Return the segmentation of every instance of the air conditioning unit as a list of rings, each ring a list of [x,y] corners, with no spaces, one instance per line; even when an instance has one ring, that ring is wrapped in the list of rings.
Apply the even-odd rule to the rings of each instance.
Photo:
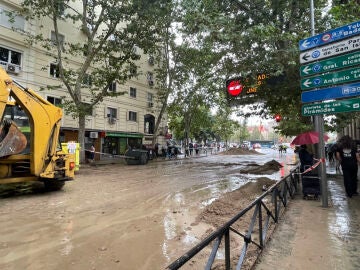
[[[108,123],[112,125],[116,123],[116,118],[112,117],[109,117],[108,119]]]
[[[148,107],[151,108],[154,106],[153,102],[148,102]]]
[[[11,73],[18,74],[19,74],[21,70],[20,66],[13,64],[8,63],[7,66],[7,71]]]
[[[90,132],[89,135],[89,137],[93,139],[97,139],[98,137],[98,132]]]
[[[0,61],[0,66],[6,70],[7,70],[7,68],[8,62],[4,61]]]

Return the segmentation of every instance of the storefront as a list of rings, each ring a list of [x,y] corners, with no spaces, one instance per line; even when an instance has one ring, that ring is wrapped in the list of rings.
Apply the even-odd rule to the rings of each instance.
[[[141,148],[142,144],[143,134],[137,133],[122,133],[110,132],[106,132],[106,135],[103,142],[102,149],[103,153],[108,153],[114,155],[123,155],[129,146],[132,148]]]
[[[96,150],[95,160],[104,159],[108,154],[113,155],[124,155],[129,146],[133,148],[141,148],[143,143],[143,139],[144,135],[139,133],[112,132],[98,131],[85,131],[85,143],[84,148],[85,154],[85,158],[89,158],[89,150],[93,144]],[[77,130],[62,130],[61,135],[61,142],[77,141],[78,134]]]

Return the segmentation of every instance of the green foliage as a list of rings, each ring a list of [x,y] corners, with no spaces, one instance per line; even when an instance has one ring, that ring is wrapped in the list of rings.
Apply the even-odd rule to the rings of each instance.
[[[252,87],[257,86],[256,74],[261,73],[268,74],[269,78],[258,88],[256,94],[248,95],[242,94],[240,98],[232,102],[232,105],[237,104],[239,108],[236,114],[246,117],[254,114],[270,120],[276,114],[282,114],[282,120],[277,127],[278,132],[284,135],[290,136],[312,128],[311,118],[301,116],[301,91],[299,85],[300,78],[299,71],[299,53],[298,44],[299,40],[311,36],[310,21],[310,1],[304,1],[273,0],[267,1],[247,0],[243,1],[183,0],[182,4],[183,14],[183,34],[190,45],[196,48],[205,48],[217,63],[213,62],[205,73],[208,77],[206,81],[211,82],[214,90],[211,94],[219,98],[212,101],[222,104],[220,98],[225,99],[225,83],[226,79],[239,76],[246,78],[246,87]],[[323,13],[329,2],[322,0],[315,3],[315,23],[316,31],[320,32],[330,29],[340,22],[341,13],[346,13],[343,8],[334,7],[330,17]],[[352,8],[351,14],[358,15],[358,7],[355,1],[345,1],[348,9],[353,3],[357,8]],[[252,111],[242,110],[242,106],[251,104]],[[353,19],[353,15],[349,15],[340,24]],[[280,75],[284,75],[283,80],[275,81]],[[202,61],[202,57],[197,57],[198,62]],[[338,18],[334,15],[336,10]]]
[[[136,61],[140,59],[140,51],[133,48],[140,48],[145,52],[153,49],[158,41],[158,17],[163,14],[162,6],[165,1],[91,1],[83,0],[80,6],[70,1],[62,0],[43,1],[25,0],[21,3],[22,8],[21,12],[27,20],[38,19],[38,23],[52,24],[55,35],[55,40],[44,36],[40,33],[35,35],[31,32],[27,33],[28,40],[33,45],[38,44],[47,50],[59,67],[60,78],[70,94],[70,102],[65,102],[65,109],[76,117],[84,117],[83,111],[79,105],[86,99],[90,106],[94,106],[102,101],[104,97],[109,96],[114,97],[125,93],[108,91],[109,86],[115,81],[119,84],[123,84],[136,75]],[[80,29],[79,38],[73,40],[69,37],[63,41],[59,32],[59,27],[64,22]],[[72,59],[82,59],[78,67],[74,69]],[[87,78],[91,78],[91,83],[84,85],[83,83]],[[88,90],[84,95],[83,88]],[[39,24],[39,29],[44,28]],[[87,7],[83,11],[81,7]]]
[[[358,0],[334,0],[333,6],[329,12],[332,18],[334,23],[337,26],[354,22],[359,20],[360,1]]]
[[[79,141],[82,148],[84,144],[85,124],[85,116],[98,104],[102,102],[105,97],[113,97],[125,94],[120,91],[116,93],[108,90],[112,83],[124,84],[130,79],[137,75],[137,62],[142,52],[152,52],[156,50],[164,20],[168,12],[167,7],[171,0],[153,0],[147,1],[135,0],[131,1],[101,0],[81,0],[77,1],[59,0],[24,0],[20,3],[22,8],[20,12],[31,24],[36,21],[38,33],[31,31],[26,33],[29,44],[33,46],[39,46],[51,56],[58,66],[59,78],[67,90],[69,98],[63,101],[64,110],[79,120]],[[71,25],[76,34],[76,38],[68,37],[64,39],[60,32],[64,25]],[[50,24],[53,31],[51,39],[48,33],[41,33],[41,29],[47,29]]]
[[[217,113],[215,114],[214,119],[213,131],[217,140],[218,141],[222,140],[223,141],[229,141],[229,140],[234,134],[238,129],[240,131],[242,136],[247,136],[246,131],[246,123],[244,123],[241,127],[238,122],[235,121],[230,119],[231,112],[230,108],[226,107],[223,107],[218,109]]]

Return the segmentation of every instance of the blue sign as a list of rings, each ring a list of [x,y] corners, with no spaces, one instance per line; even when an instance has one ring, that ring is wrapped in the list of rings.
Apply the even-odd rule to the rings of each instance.
[[[355,83],[351,84],[337,86],[335,87],[325,88],[317,90],[302,92],[301,97],[302,103],[321,101],[329,100],[339,98],[344,98],[349,97],[360,96],[360,82]]]
[[[303,51],[329,43],[349,37],[360,34],[360,21],[359,21],[334,29],[330,30],[324,33],[313,36],[299,41],[299,47],[300,51]]]

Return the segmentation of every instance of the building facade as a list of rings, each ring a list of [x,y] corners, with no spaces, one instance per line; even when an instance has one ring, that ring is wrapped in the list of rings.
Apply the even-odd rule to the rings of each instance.
[[[109,155],[123,155],[128,146],[139,147],[143,144],[148,145],[152,143],[155,124],[161,105],[156,102],[157,91],[155,87],[154,62],[153,58],[139,52],[141,59],[136,63],[141,72],[138,77],[129,81],[122,85],[114,82],[108,91],[125,92],[125,94],[117,97],[104,97],[103,101],[91,110],[86,117],[85,133],[85,152],[93,143],[97,151],[96,159],[101,159]],[[23,86],[33,89],[50,102],[59,106],[69,95],[65,87],[49,90],[45,87],[49,85],[61,85],[56,63],[46,50],[38,45],[30,45],[21,31],[13,31],[14,27],[23,31],[46,36],[51,39],[55,39],[52,23],[46,23],[47,18],[43,18],[44,21],[34,21],[30,23],[21,17],[17,16],[10,22],[6,12],[20,9],[19,1],[0,1],[0,66],[4,68],[12,78]],[[64,114],[61,125],[61,134],[60,138],[62,142],[77,141],[78,135],[78,121],[68,114]],[[76,25],[60,23],[59,28],[62,41],[84,40],[84,36]],[[155,141],[160,144],[164,144],[167,116],[164,115]],[[79,56],[67,60],[75,69],[84,60]]]

